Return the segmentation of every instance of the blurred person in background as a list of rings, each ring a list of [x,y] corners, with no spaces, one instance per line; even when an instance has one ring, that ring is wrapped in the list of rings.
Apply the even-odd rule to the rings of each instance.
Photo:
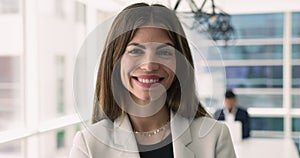
[[[215,119],[225,121],[240,121],[242,124],[242,138],[244,139],[250,137],[250,120],[249,115],[247,111],[239,107],[238,106],[237,99],[235,93],[231,90],[227,90],[225,94],[225,106],[223,109],[219,109],[215,112],[214,117]]]

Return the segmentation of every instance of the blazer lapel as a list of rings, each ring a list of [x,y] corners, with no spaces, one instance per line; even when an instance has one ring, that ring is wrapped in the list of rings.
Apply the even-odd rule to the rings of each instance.
[[[189,120],[178,115],[174,115],[172,111],[171,113],[171,127],[173,143],[174,158],[194,158],[195,156],[194,152],[190,150],[190,149],[186,146],[192,142],[192,138],[189,126],[190,125]]]
[[[118,151],[122,151],[120,157],[127,158],[127,157],[134,158],[140,158],[136,141],[132,128],[131,124],[127,115],[126,114],[124,118],[118,117],[114,122],[114,142],[116,146],[120,149],[122,149]]]
[[[192,138],[191,133],[189,126],[191,120],[189,120],[185,118],[178,115],[174,115],[172,111],[171,112],[171,131],[172,133],[174,158],[194,158],[195,156],[194,152],[190,150],[190,149],[186,146],[192,142]],[[120,157],[127,158],[127,157],[134,158],[140,158],[136,141],[129,119],[127,115],[126,114],[124,118],[119,118],[114,121],[114,140],[113,140],[116,147],[120,147],[120,149],[123,151],[120,153]]]

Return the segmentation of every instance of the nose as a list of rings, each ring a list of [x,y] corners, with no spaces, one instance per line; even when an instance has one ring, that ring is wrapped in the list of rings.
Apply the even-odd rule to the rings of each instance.
[[[145,71],[154,71],[159,69],[159,63],[151,62],[147,63],[145,63],[140,66],[141,69]]]

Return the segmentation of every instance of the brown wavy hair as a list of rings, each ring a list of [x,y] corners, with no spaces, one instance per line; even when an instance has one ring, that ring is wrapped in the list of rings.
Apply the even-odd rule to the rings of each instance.
[[[162,5],[157,4],[149,5],[145,3],[137,3],[127,7],[119,13],[113,22],[110,30],[108,34],[98,70],[95,92],[93,112],[92,119],[92,123],[96,123],[104,118],[108,118],[113,121],[126,113],[123,109],[123,105],[119,106],[115,99],[119,99],[122,100],[122,91],[126,91],[126,90],[122,83],[120,75],[120,60],[126,49],[127,45],[131,40],[139,27],[148,26],[154,26],[165,30],[174,44],[176,50],[185,58],[183,58],[176,54],[176,76],[171,86],[167,91],[167,97],[165,105],[174,112],[188,118],[192,117],[196,118],[208,115],[207,111],[204,109],[196,95],[194,79],[194,67],[191,52],[183,29],[175,13],[171,10]],[[113,91],[118,91],[118,95],[114,95]]]

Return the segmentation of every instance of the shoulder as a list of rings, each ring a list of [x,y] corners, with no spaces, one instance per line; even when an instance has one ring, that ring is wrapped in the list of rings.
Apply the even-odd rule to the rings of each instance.
[[[105,129],[109,130],[113,128],[113,122],[107,119],[104,119],[96,123],[89,125],[87,125],[85,129],[82,130],[83,133],[93,132],[95,131],[99,131],[101,129]]]
[[[214,112],[216,113],[220,113],[224,110],[222,109],[218,109]]]
[[[238,107],[237,110],[238,113],[248,114],[247,110],[242,108]]]
[[[92,142],[101,140],[102,141],[109,141],[108,138],[111,138],[113,133],[113,131],[112,133],[114,127],[112,122],[109,120],[105,119],[91,125],[88,125],[82,130],[80,132],[87,142]]]
[[[86,125],[85,128],[78,132],[77,133],[75,137],[75,140],[78,139],[78,141],[84,141],[86,145],[90,144],[101,143],[106,143],[110,142],[110,139],[113,135],[113,124],[111,121],[107,120],[103,120],[91,125]]]
[[[74,158],[81,157],[90,157],[95,153],[95,150],[96,146],[98,150],[96,150],[97,152],[99,151],[100,152],[107,149],[108,147],[104,144],[111,144],[111,140],[113,133],[114,132],[111,132],[113,128],[113,123],[107,120],[102,120],[92,125],[86,125],[85,128],[80,131],[77,132],[73,140],[73,143],[70,154],[70,157]],[[77,155],[82,155],[80,156]]]
[[[199,137],[215,137],[213,136],[217,137],[224,132],[226,133],[228,132],[229,134],[229,130],[227,126],[223,122],[215,120],[215,119],[207,117],[199,117],[201,118],[197,118],[192,122],[191,127],[190,129]]]
[[[194,120],[191,125],[190,130],[193,142],[190,144],[190,148],[196,153],[202,157],[209,157],[222,158],[226,157],[231,158],[236,158],[233,145],[230,133],[228,128],[225,123],[221,122],[223,121],[218,121],[214,119],[205,117],[201,117]],[[199,148],[199,146],[206,146],[203,148]],[[207,149],[211,149],[212,150],[207,150]]]
[[[219,109],[215,111],[214,115],[213,115],[215,119],[219,119],[220,116],[225,114],[223,114],[223,109]]]

